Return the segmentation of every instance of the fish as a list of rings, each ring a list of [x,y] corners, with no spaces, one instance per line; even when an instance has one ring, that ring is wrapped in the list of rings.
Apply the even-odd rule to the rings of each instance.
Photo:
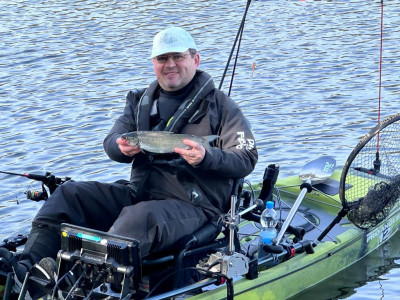
[[[210,143],[220,136],[216,135],[212,135],[200,137],[194,135],[186,134],[176,134],[172,132],[166,131],[135,131],[122,134],[120,137],[129,141],[129,145],[137,146],[144,152],[155,154],[159,154],[174,153],[174,147],[182,148],[188,150],[192,147],[184,144],[182,140],[187,139],[196,142],[201,145],[206,149],[210,149]]]

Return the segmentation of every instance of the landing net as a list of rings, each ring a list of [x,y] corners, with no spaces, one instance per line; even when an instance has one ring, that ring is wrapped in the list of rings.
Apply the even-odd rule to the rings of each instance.
[[[400,113],[390,117],[376,126],[366,135],[361,140],[350,155],[344,167],[340,184],[340,197],[344,208],[348,210],[348,219],[358,227],[363,229],[367,229],[377,225],[389,216],[391,211],[398,206],[400,197]]]

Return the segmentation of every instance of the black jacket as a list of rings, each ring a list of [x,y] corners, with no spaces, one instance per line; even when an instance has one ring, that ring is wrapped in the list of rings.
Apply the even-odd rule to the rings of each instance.
[[[139,198],[161,199],[174,198],[189,202],[201,207],[211,216],[215,214],[225,213],[229,210],[232,185],[232,178],[242,178],[250,174],[255,166],[258,156],[253,135],[249,123],[236,103],[222,92],[216,88],[210,75],[198,70],[195,75],[193,88],[188,98],[178,109],[165,129],[177,133],[185,133],[199,136],[216,135],[220,136],[211,144],[212,148],[207,150],[204,160],[198,165],[193,167],[177,155],[159,156],[153,156],[142,153],[137,154],[134,158],[123,155],[120,151],[115,141],[123,133],[139,130],[150,130],[150,110],[160,88],[158,82],[154,81],[147,89],[130,91],[127,96],[124,112],[116,121],[104,141],[104,148],[109,157],[117,162],[128,163],[132,162],[132,168],[130,186],[135,196]]]

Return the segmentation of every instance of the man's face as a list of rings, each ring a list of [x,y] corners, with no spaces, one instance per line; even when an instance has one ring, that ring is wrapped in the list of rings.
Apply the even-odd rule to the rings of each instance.
[[[179,53],[167,53],[153,58],[153,65],[156,76],[159,83],[162,89],[166,91],[176,91],[184,87],[192,80],[199,65],[199,55],[200,54],[196,53],[193,58],[190,54],[189,49],[185,52]]]

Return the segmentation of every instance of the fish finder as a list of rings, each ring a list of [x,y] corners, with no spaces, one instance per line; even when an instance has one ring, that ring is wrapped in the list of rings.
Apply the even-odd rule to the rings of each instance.
[[[130,298],[129,290],[136,290],[141,280],[141,259],[139,245],[139,241],[134,239],[120,236],[100,231],[63,223],[61,226],[61,249],[58,254],[57,259],[59,267],[58,282],[60,290],[77,296],[81,295],[85,296],[89,293],[93,296],[97,294],[120,299]]]

